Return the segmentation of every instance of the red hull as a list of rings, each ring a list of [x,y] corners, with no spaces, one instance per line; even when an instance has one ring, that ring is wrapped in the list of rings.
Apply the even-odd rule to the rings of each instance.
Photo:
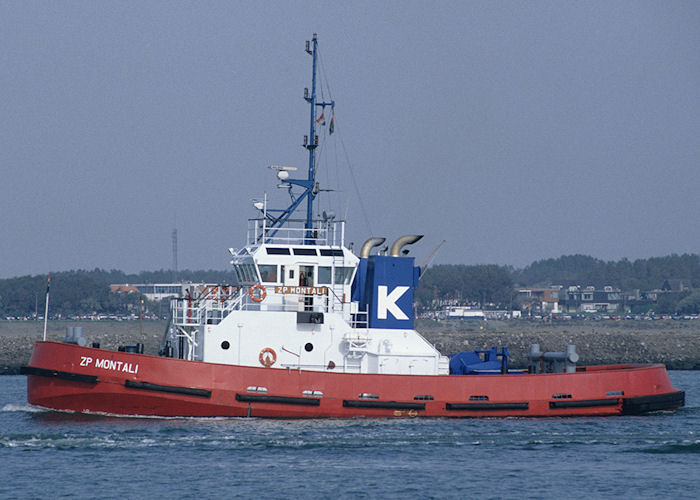
[[[186,416],[243,416],[291,418],[415,416],[426,417],[500,417],[507,416],[536,417],[633,414],[681,407],[684,402],[684,393],[674,388],[663,365],[619,365],[580,367],[572,374],[466,375],[419,376],[333,373],[224,365],[102,350],[55,342],[37,342],[28,367],[28,403],[52,409],[125,415]]]

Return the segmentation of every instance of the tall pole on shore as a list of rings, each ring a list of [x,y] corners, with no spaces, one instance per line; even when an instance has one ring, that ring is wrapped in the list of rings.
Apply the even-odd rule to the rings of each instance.
[[[48,319],[49,301],[50,278],[50,274],[49,273],[47,280],[47,284],[45,304],[44,328],[43,333],[43,340],[46,341],[47,337],[47,323]]]

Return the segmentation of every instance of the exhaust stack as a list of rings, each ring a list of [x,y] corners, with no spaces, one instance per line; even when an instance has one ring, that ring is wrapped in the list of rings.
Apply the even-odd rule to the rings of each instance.
[[[421,239],[424,235],[407,235],[400,237],[395,241],[391,247],[390,252],[390,256],[395,257],[399,257],[401,253],[402,248],[407,245],[415,243]]]
[[[379,237],[374,237],[369,239],[362,245],[360,253],[360,258],[368,258],[370,254],[372,248],[380,245],[384,243],[386,239]]]

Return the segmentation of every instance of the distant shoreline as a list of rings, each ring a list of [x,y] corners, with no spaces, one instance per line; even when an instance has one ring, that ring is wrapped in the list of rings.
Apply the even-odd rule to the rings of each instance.
[[[552,324],[539,321],[455,321],[438,323],[418,320],[415,328],[444,354],[506,345],[511,355],[511,367],[523,367],[527,364],[525,356],[532,343],[539,343],[542,350],[563,351],[567,344],[575,344],[580,357],[579,365],[635,363],[664,363],[668,369],[683,370],[700,370],[700,322],[658,321],[651,322],[631,321],[570,321]],[[132,345],[139,342],[144,344],[146,354],[157,354],[167,321],[49,321],[48,340],[60,340],[64,339],[66,326],[81,326],[88,342],[99,342],[102,349],[115,350],[121,345]],[[43,327],[42,322],[20,321],[0,321],[0,375],[18,374],[20,367],[28,363],[34,342],[42,339]]]

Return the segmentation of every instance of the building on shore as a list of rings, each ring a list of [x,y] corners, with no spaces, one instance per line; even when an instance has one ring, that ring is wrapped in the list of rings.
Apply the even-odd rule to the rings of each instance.
[[[517,290],[518,299],[521,305],[522,311],[528,314],[557,314],[561,312],[560,305],[560,300],[561,286],[555,286],[548,288],[522,288]]]
[[[151,301],[158,301],[171,298],[186,297],[190,294],[194,296],[202,297],[210,295],[230,294],[237,290],[236,287],[220,287],[214,284],[170,283],[153,283],[149,284],[110,284],[110,291],[123,294],[130,293],[137,293],[142,295],[147,299]]]
[[[612,313],[625,312],[625,298],[621,290],[610,286],[606,286],[601,290],[591,286],[584,287],[576,286],[571,286],[561,293],[560,300],[561,309],[565,312],[572,313],[591,313],[595,312]]]

